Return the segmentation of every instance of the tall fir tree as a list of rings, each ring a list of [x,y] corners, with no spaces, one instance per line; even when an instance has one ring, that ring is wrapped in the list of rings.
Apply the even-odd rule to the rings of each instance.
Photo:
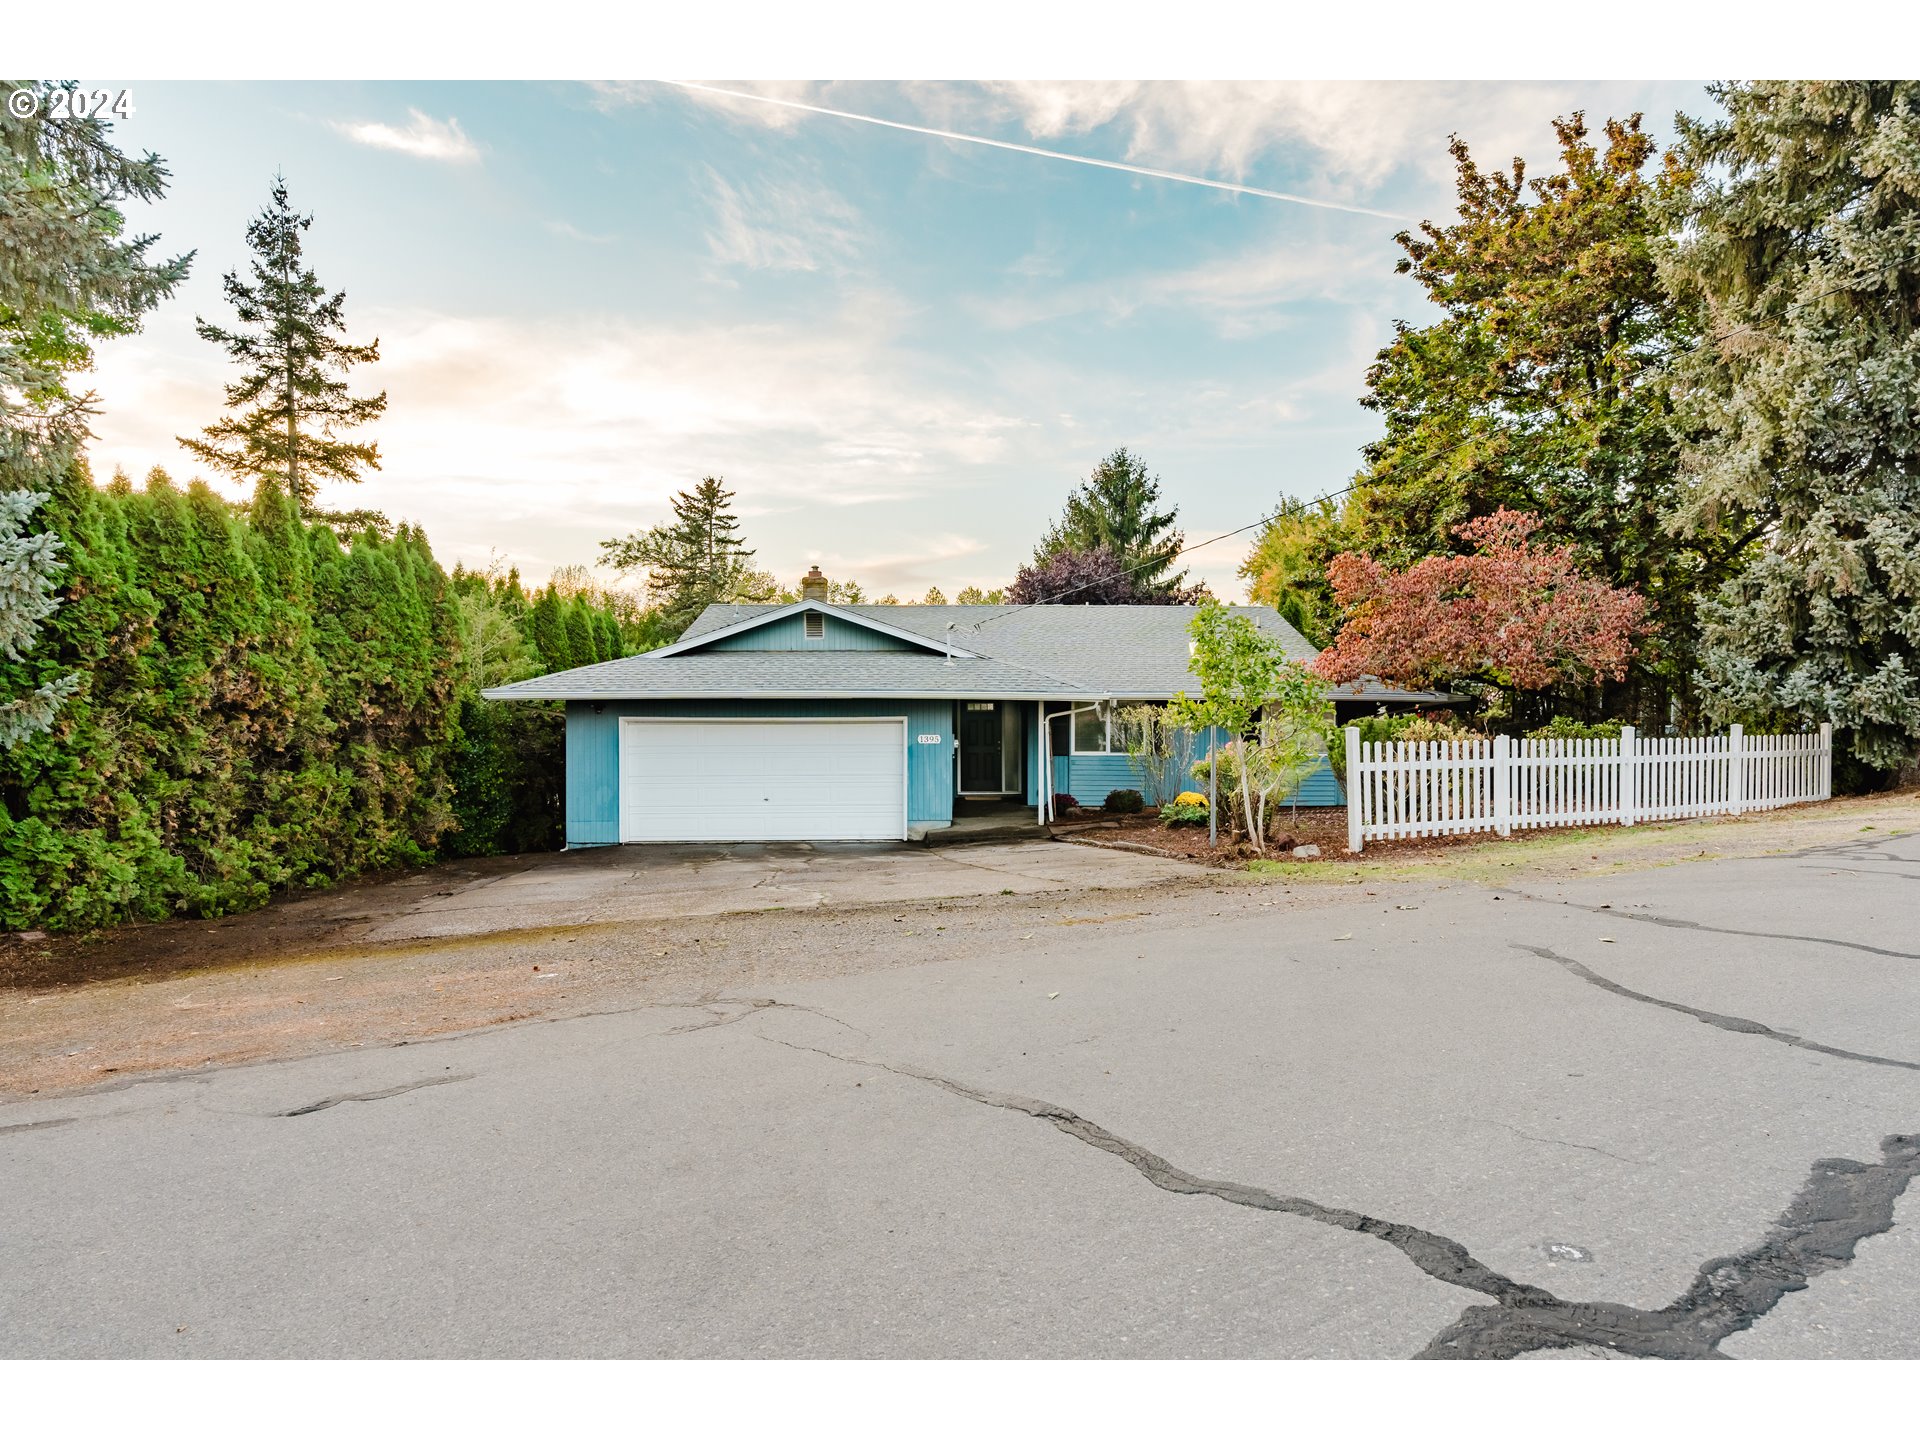
[[[0,750],[48,729],[61,705],[83,684],[80,672],[56,672],[28,657],[43,625],[62,602],[57,585],[68,572],[62,536],[35,519],[74,462],[94,409],[94,396],[72,390],[68,377],[91,368],[95,341],[138,330],[142,318],[184,280],[192,254],[163,261],[151,255],[157,236],[127,236],[121,207],[128,199],[154,203],[164,195],[167,172],[155,154],[132,160],[110,143],[110,125],[100,118],[74,119],[66,106],[56,119],[54,95],[78,89],[73,83],[12,81],[0,88],[35,99],[27,115],[0,113],[0,654],[30,672],[20,684],[0,690]]]
[[[1674,368],[1681,418],[1687,429],[1685,518],[1694,531],[1757,523],[1766,531],[1760,555],[1703,610],[1702,669],[1720,715],[1772,723],[1834,722],[1845,752],[1867,769],[1890,771],[1920,745],[1920,81],[1733,83],[1712,87],[1725,118],[1684,124],[1682,140],[1697,180],[1663,269],[1673,289],[1703,306],[1708,330],[1703,343]]]
[[[1178,509],[1156,510],[1161,501],[1161,478],[1149,473],[1143,460],[1123,446],[1104,457],[1085,481],[1070,493],[1061,519],[1052,526],[1034,553],[1036,567],[1067,551],[1088,553],[1104,548],[1111,551],[1138,590],[1166,594],[1180,590],[1187,572],[1169,573],[1185,542],[1175,524]]]
[[[314,218],[293,211],[284,179],[276,176],[270,202],[247,228],[247,243],[254,252],[250,283],[233,270],[224,277],[224,289],[242,327],[231,331],[196,317],[198,335],[222,347],[242,370],[242,379],[226,387],[227,416],[204,429],[201,438],[177,437],[188,452],[229,475],[286,488],[303,511],[311,512],[320,484],[329,481],[358,482],[364,468],[379,469],[378,444],[341,439],[338,432],[358,428],[383,414],[387,395],[352,396],[345,377],[350,367],[379,360],[378,340],[359,346],[345,341],[344,292],[327,293],[304,260],[302,237]],[[352,511],[352,520],[380,519]]]
[[[768,577],[752,568],[753,551],[745,546],[732,505],[734,496],[718,477],[706,476],[691,490],[678,493],[672,499],[673,520],[668,523],[601,542],[602,562],[623,573],[638,570],[646,572],[649,601],[658,609],[663,624],[677,636],[711,603],[772,599],[776,592]]]

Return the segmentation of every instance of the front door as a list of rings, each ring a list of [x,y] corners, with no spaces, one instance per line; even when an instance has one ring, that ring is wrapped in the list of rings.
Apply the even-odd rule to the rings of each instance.
[[[999,702],[963,702],[959,727],[960,791],[971,794],[1002,794],[1002,724]]]

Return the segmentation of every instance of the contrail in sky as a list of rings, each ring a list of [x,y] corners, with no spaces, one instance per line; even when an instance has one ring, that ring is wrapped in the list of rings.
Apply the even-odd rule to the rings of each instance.
[[[890,128],[957,142],[968,143],[1106,169],[1335,211],[1403,222],[1413,217],[1291,193],[1233,183],[1177,172],[1050,150],[1017,143],[912,124],[775,97],[687,81],[665,80],[658,82],[678,88]]]

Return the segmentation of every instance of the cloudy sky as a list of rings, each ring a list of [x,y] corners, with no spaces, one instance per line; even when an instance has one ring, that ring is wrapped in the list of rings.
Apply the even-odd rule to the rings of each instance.
[[[1645,112],[1656,136],[1710,103],[1699,84],[874,83],[740,86],[786,101],[1295,196],[1254,195],[659,84],[132,84],[136,113],[116,127],[123,148],[158,150],[175,176],[169,197],[131,221],[198,255],[190,283],[136,335],[102,348],[95,470],[197,472],[174,439],[217,418],[229,363],[192,331],[196,314],[227,322],[220,274],[245,262],[244,228],[282,170],[297,208],[315,213],[307,251],[324,284],[347,291],[350,338],[380,338],[383,360],[356,380],[391,397],[376,427],[385,469],[322,499],[422,522],[445,563],[503,557],[531,579],[595,558],[597,540],[664,519],[670,494],[710,472],[726,477],[762,564],[790,583],[809,564],[901,597],[1007,581],[1077,480],[1117,444],[1145,455],[1193,541],[1250,523],[1287,495],[1314,496],[1344,485],[1376,423],[1357,403],[1367,363],[1398,319],[1423,320],[1412,282],[1394,273],[1396,229],[1451,212],[1449,133],[1460,132],[1488,164],[1522,154],[1547,167],[1555,114]],[[1244,542],[1201,550],[1190,563],[1226,595]]]

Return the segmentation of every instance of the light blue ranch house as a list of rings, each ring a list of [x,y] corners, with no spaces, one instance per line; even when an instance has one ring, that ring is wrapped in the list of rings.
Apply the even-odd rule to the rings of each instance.
[[[1040,824],[1057,793],[1097,806],[1113,789],[1149,787],[1113,731],[1113,712],[1200,688],[1189,671],[1191,606],[834,605],[816,566],[793,605],[710,605],[673,646],[486,690],[489,700],[566,702],[566,840],[569,848],[628,843],[920,839],[972,811],[1027,806]],[[1311,661],[1318,652],[1270,607],[1236,607],[1298,660]],[[1324,761],[1299,789],[1300,804],[1340,804],[1339,785]],[[1342,710],[1416,697],[1365,683],[1337,691]]]

